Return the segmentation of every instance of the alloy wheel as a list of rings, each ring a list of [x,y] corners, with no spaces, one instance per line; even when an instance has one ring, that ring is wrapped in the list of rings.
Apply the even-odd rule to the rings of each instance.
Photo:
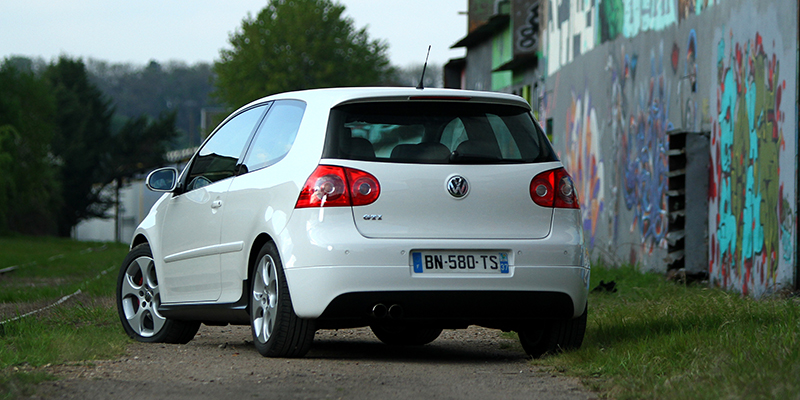
[[[153,259],[146,256],[142,256],[133,260],[127,267],[122,281],[120,295],[125,318],[128,324],[134,332],[142,337],[151,337],[159,332],[167,320],[157,312],[160,304],[160,292]]]
[[[277,317],[278,295],[278,283],[276,266],[274,261],[270,255],[266,255],[258,262],[253,288],[253,300],[252,321],[255,338],[261,343],[266,343],[272,335],[276,322]]]

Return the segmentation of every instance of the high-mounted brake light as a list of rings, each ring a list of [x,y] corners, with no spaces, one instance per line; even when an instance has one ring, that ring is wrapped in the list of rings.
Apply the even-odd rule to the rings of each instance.
[[[427,96],[423,95],[421,96],[409,96],[409,100],[415,101],[420,100],[438,101],[442,100],[449,101],[468,101],[472,99],[471,97],[463,96],[435,96],[431,95]]]
[[[537,204],[544,207],[563,208],[579,209],[580,208],[574,186],[571,178],[564,168],[555,169],[543,172],[534,177],[530,185],[530,195],[533,201]]]
[[[373,203],[378,197],[380,193],[380,186],[376,178],[369,173],[351,168],[333,166],[319,165],[309,177],[300,193],[295,208],[359,206]]]

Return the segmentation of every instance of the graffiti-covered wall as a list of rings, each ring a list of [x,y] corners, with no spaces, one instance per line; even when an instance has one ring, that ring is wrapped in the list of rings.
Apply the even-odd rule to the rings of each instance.
[[[553,142],[576,183],[582,204],[584,228],[593,257],[616,263],[631,262],[651,270],[666,271],[676,242],[685,233],[676,231],[672,197],[682,190],[670,183],[676,168],[670,157],[681,151],[669,142],[677,131],[708,141],[708,173],[685,176],[685,186],[707,184],[709,193],[702,203],[686,201],[686,207],[702,207],[708,216],[707,243],[707,274],[716,285],[758,295],[794,286],[797,279],[798,143],[797,105],[798,55],[798,0],[725,0],[544,0],[543,48],[546,89],[543,99],[544,118],[551,120]]]

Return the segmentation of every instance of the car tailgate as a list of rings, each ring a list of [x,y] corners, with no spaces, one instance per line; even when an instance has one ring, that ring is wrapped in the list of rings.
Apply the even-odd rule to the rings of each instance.
[[[364,163],[365,170],[377,178],[381,186],[380,196],[375,203],[365,206],[353,207],[354,220],[358,230],[363,236],[371,238],[417,238],[438,239],[448,238],[471,239],[532,239],[543,238],[549,234],[553,209],[536,205],[531,199],[529,189],[532,178],[538,173],[561,166],[558,162],[532,164],[454,165],[382,163]],[[458,198],[448,192],[448,182],[455,176],[463,177],[468,185],[468,192],[464,197]]]

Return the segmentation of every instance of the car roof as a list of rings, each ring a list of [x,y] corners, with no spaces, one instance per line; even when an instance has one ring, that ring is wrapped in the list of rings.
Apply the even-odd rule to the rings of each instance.
[[[345,87],[339,88],[314,89],[282,93],[264,97],[241,108],[247,108],[257,104],[280,99],[290,99],[299,100],[321,106],[330,108],[353,102],[374,101],[411,101],[415,100],[424,101],[463,101],[515,105],[530,110],[530,106],[522,97],[506,93],[434,88],[418,89],[411,87]]]

